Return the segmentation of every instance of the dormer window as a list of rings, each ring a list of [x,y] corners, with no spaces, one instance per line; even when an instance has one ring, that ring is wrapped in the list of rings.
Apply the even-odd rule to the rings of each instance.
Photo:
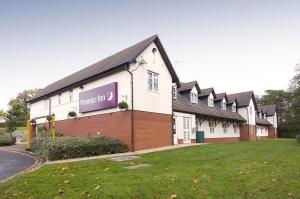
[[[259,114],[259,118],[262,118],[262,113],[260,112]]]
[[[224,110],[226,110],[226,103],[224,99],[221,103],[221,108]]]
[[[177,88],[178,87],[174,86],[172,88],[172,95],[173,99],[177,99]]]
[[[235,102],[232,106],[232,112],[236,112],[236,105]]]
[[[264,113],[263,118],[266,119],[266,114],[265,115]]]
[[[198,103],[198,98],[197,93],[192,93],[191,91],[190,95],[190,99],[191,103]]]
[[[212,96],[209,96],[208,99],[208,106],[210,107],[214,107],[214,100]]]

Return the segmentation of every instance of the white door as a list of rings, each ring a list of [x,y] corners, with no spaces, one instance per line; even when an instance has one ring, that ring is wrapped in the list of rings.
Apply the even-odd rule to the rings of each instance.
[[[191,133],[191,119],[189,118],[183,118],[183,132],[184,138],[183,142],[186,143],[191,143],[190,135]]]
[[[176,128],[176,118],[173,118],[173,143],[174,145],[178,144],[178,138]]]

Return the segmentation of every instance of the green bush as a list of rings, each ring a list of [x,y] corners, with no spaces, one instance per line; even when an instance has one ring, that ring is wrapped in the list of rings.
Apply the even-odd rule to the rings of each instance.
[[[300,134],[298,135],[296,135],[296,139],[300,144]]]
[[[90,156],[127,152],[128,151],[128,147],[117,140],[112,138],[104,137],[58,137],[53,140],[50,138],[47,137],[43,138],[37,138],[32,140],[31,150],[36,153],[49,160],[54,160],[76,158]]]
[[[16,143],[16,137],[12,137],[12,140],[10,140],[8,136],[5,136],[1,135],[0,138],[0,146],[7,146],[12,145]]]

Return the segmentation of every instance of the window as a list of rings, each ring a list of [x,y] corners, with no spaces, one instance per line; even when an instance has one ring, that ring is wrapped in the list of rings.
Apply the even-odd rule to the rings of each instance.
[[[224,110],[226,110],[226,103],[227,102],[223,101],[221,103],[221,108]]]
[[[235,102],[232,106],[232,112],[236,112],[236,105]]]
[[[259,118],[262,118],[262,113],[260,112],[259,114]]]
[[[69,93],[69,101],[72,102],[73,100],[73,93],[72,89]]]
[[[208,106],[210,107],[214,107],[214,101],[213,97],[209,97],[208,100]]]
[[[48,110],[49,108],[49,99],[45,99],[47,100],[44,100],[44,110]]]
[[[158,90],[158,74],[150,71],[148,71],[148,89],[149,91],[153,91],[157,92]]]
[[[61,94],[59,94],[58,97],[58,104],[61,104]]]
[[[174,86],[172,88],[172,95],[174,99],[177,99],[177,88],[178,87]]]
[[[234,133],[237,133],[238,131],[238,124],[234,124],[233,126],[234,130]]]
[[[264,119],[266,119],[266,114],[264,114]]]
[[[190,101],[193,103],[198,103],[198,98],[196,93],[190,93]]]
[[[222,124],[224,134],[225,133],[227,133],[227,125],[226,124]]]
[[[209,122],[210,132],[210,133],[214,133],[215,124],[212,122],[210,124]]]

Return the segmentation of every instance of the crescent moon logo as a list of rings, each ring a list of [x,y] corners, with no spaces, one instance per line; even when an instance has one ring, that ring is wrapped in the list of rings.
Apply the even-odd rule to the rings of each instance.
[[[113,93],[110,91],[111,92],[107,93],[107,100],[110,101],[113,99]]]

